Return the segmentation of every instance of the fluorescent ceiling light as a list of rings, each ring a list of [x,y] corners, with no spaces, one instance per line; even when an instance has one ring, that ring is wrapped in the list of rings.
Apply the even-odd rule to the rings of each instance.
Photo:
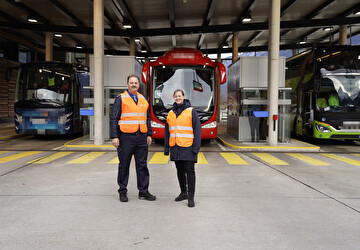
[[[27,20],[32,23],[34,23],[38,22],[36,18],[34,17],[28,16]]]

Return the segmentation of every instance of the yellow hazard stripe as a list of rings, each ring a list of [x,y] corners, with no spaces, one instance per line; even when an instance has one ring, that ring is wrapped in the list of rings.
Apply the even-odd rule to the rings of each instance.
[[[320,155],[336,160],[346,163],[357,166],[360,166],[360,161],[355,160],[348,158],[340,156],[338,156],[333,154],[321,153]]]
[[[272,165],[289,165],[289,164],[271,155],[267,153],[254,153],[252,154],[264,161]]]
[[[149,164],[167,164],[169,160],[169,156],[165,156],[163,152],[158,152],[154,153],[154,154],[149,162]]]
[[[12,161],[29,156],[37,154],[43,152],[41,151],[30,151],[26,152],[20,153],[13,155],[1,158],[0,159],[0,163],[6,163]]]
[[[0,151],[0,154],[11,152],[9,151]]]
[[[73,160],[67,163],[70,164],[78,164],[76,163],[83,164],[88,163],[93,160],[102,155],[106,153],[104,152],[93,152],[89,153],[85,155]]]
[[[330,165],[330,164],[316,159],[305,155],[304,154],[296,153],[285,153],[288,155],[292,157],[305,162],[311,165],[323,166],[327,166]]]
[[[231,165],[248,165],[249,163],[244,160],[239,156],[235,153],[220,153],[221,156]]]
[[[208,164],[208,161],[206,160],[205,155],[201,152],[199,152],[198,155],[198,159],[197,164]]]
[[[55,160],[65,156],[74,153],[72,152],[58,152],[56,153],[51,155],[43,158],[38,159],[28,162],[29,163],[43,164],[48,163]]]
[[[360,157],[360,154],[352,154],[358,157]]]
[[[116,157],[112,159],[112,160],[107,163],[109,164],[118,164],[119,162],[118,156],[116,156]]]

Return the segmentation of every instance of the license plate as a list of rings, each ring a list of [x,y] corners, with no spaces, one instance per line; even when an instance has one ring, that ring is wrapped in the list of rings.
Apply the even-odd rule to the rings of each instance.
[[[46,124],[46,123],[45,119],[41,119],[33,118],[32,121],[33,124]]]

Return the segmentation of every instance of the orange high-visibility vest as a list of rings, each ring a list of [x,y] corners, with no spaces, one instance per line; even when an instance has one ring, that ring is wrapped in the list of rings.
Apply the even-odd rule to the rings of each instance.
[[[169,126],[170,137],[169,140],[169,146],[172,147],[176,144],[177,145],[181,147],[190,147],[193,143],[194,136],[193,132],[192,121],[192,108],[186,108],[177,118],[175,113],[171,110],[168,114],[167,118],[167,122]]]
[[[140,126],[140,130],[143,134],[147,132],[147,125],[146,125],[148,105],[149,105],[144,96],[139,93],[137,93],[138,100],[137,105],[127,91],[121,94],[122,103],[121,110],[121,115],[118,124],[120,126],[120,130],[125,133],[134,133],[138,131]]]

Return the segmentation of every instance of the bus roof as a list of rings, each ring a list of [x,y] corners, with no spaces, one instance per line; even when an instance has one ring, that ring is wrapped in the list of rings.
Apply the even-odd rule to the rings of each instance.
[[[71,68],[75,68],[78,70],[87,71],[89,70],[88,67],[84,66],[80,64],[76,64],[68,63],[53,61],[35,61],[37,62],[33,62],[25,63],[21,64],[21,67],[56,67]]]
[[[200,51],[195,49],[187,48],[173,48],[165,53],[164,55],[159,57],[153,62],[153,66],[164,65],[205,65],[214,66],[214,62],[208,57],[203,55],[204,54]]]

